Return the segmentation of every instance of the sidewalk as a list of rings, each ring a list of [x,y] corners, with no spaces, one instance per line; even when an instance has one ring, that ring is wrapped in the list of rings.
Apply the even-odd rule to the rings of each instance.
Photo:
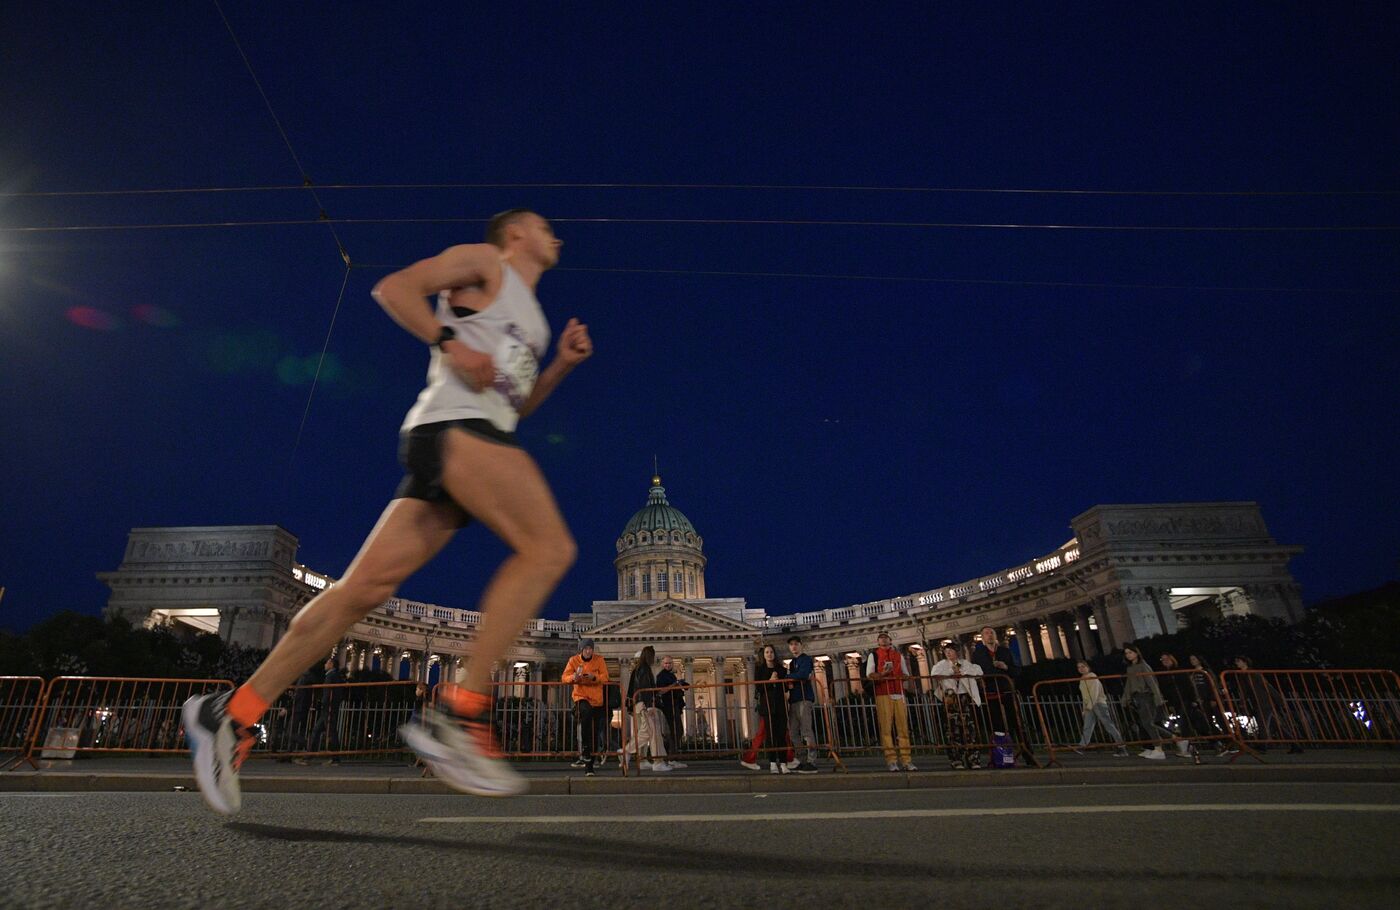
[[[778,775],[741,769],[734,760],[698,760],[667,774],[635,771],[625,778],[612,760],[591,779],[565,762],[521,762],[516,767],[530,780],[532,794],[735,793],[1009,786],[1062,784],[1076,786],[1123,783],[1271,782],[1400,782],[1400,750],[1312,750],[1300,756],[1268,753],[1263,764],[1245,756],[1233,762],[1209,756],[1198,766],[1180,758],[1155,763],[1138,758],[1070,755],[1056,768],[963,771],[948,771],[942,756],[915,757],[921,771],[890,773],[876,757],[846,758],[847,772],[833,771],[830,761],[821,761],[817,775]],[[43,771],[28,769],[0,772],[0,792],[161,791],[195,788],[189,765],[185,758],[96,757],[43,763]],[[301,765],[254,759],[241,772],[245,792],[388,794],[453,792],[406,761],[346,761],[336,765]]]

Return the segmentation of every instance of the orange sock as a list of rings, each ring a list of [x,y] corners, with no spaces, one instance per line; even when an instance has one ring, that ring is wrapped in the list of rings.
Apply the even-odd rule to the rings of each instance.
[[[238,724],[244,727],[251,727],[258,721],[267,710],[269,706],[268,702],[255,692],[250,685],[245,683],[236,690],[228,702],[227,711],[231,718]]]
[[[438,699],[457,715],[472,716],[488,711],[490,707],[490,698],[485,694],[472,691],[455,684],[444,684],[439,687]]]

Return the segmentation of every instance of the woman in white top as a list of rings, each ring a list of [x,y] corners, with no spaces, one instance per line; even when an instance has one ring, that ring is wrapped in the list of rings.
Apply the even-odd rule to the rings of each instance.
[[[1083,749],[1089,744],[1097,724],[1101,724],[1117,745],[1116,756],[1125,758],[1128,754],[1124,744],[1122,735],[1112,716],[1103,685],[1091,668],[1087,661],[1081,660],[1076,663],[1080,677],[1079,686],[1082,704],[1083,725],[1080,740],[1074,751],[1081,754]]]
[[[959,646],[951,641],[943,646],[944,658],[933,666],[931,674],[935,679],[936,691],[943,699],[946,737],[951,768],[957,770],[968,768],[976,770],[981,768],[981,751],[969,747],[976,739],[974,715],[974,708],[982,705],[981,682],[982,670],[977,664],[962,658]]]

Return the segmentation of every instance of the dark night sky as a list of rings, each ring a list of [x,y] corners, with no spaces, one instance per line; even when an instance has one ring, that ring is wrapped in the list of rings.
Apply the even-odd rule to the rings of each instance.
[[[545,276],[539,294],[556,330],[573,314],[589,322],[598,352],[520,432],[550,478],[581,546],[581,560],[545,611],[557,617],[614,594],[613,539],[644,498],[654,453],[671,496],[706,538],[709,591],[782,614],[904,594],[1007,567],[1064,543],[1070,517],[1097,503],[1257,499],[1276,539],[1307,548],[1292,566],[1309,602],[1394,578],[1400,557],[1399,154],[1396,6],[1336,4],[1153,8],[935,10],[933,5],[658,6],[622,16],[612,4],[257,4],[226,0],[224,8],[302,164],[316,183],[653,183],[1325,193],[1321,195],[1101,195],[788,189],[322,189],[324,207],[336,219],[451,218],[462,223],[346,223],[337,228],[354,262],[299,450],[291,453],[344,269],[325,225],[22,233],[17,227],[315,219],[306,191],[34,198],[16,192],[297,185],[301,178],[213,4],[7,4],[0,75],[0,389],[1,627],[22,628],[62,607],[98,612],[107,594],[93,573],[117,567],[131,526],[279,523],[300,537],[302,562],[340,574],[397,483],[396,429],[422,383],[427,354],[368,298],[382,270],[479,237],[482,217],[517,204],[555,218],[567,268]],[[469,608],[502,550],[474,528],[401,591],[407,597]],[[601,218],[1230,227],[1378,227],[1383,231],[1162,231],[583,222]],[[973,280],[964,282],[701,275],[713,271]]]

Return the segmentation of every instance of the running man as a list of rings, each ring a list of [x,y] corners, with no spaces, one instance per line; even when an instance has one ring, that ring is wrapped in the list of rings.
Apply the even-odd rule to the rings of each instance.
[[[541,373],[538,366],[549,345],[550,329],[534,293],[543,272],[557,264],[562,244],[544,218],[527,209],[511,209],[491,219],[484,244],[459,245],[383,278],[372,296],[400,326],[431,347],[427,384],[400,430],[400,457],[408,473],[341,580],[309,601],[250,680],[234,692],[191,698],[182,713],[200,789],[212,809],[229,815],[241,807],[238,769],[254,746],[253,725],[306,668],[323,659],[353,625],[394,594],[401,583],[429,561],[472,519],[480,521],[513,550],[485,589],[480,604],[482,618],[463,682],[440,686],[437,706],[400,732],[442,781],[461,791],[490,797],[523,793],[528,785],[501,757],[490,730],[490,670],[575,561],[576,546],[543,475],[512,434],[520,418],[531,414],[593,349],[586,325],[570,318],[560,337],[555,357]],[[436,294],[435,311],[423,303]]]

